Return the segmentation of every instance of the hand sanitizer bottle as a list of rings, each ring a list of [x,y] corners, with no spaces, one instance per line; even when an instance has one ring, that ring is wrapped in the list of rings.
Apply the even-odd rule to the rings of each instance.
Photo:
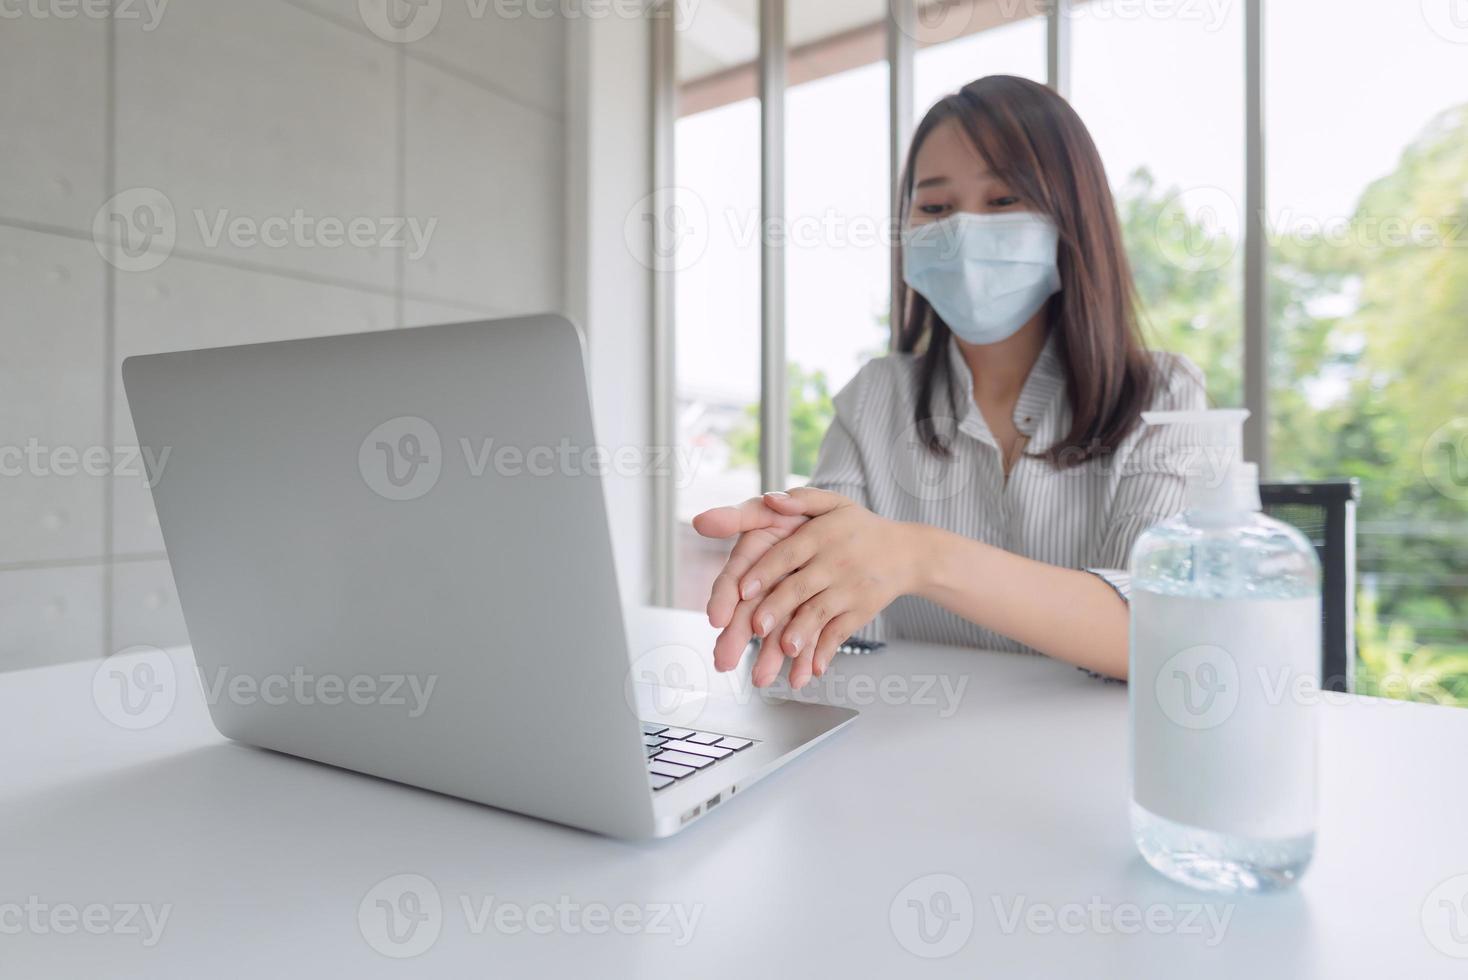
[[[1144,858],[1163,874],[1193,887],[1220,892],[1258,892],[1288,887],[1303,873],[1313,854],[1315,823],[1316,728],[1321,652],[1320,564],[1312,546],[1296,529],[1260,514],[1257,467],[1241,460],[1241,432],[1246,410],[1143,413],[1148,425],[1189,425],[1193,438],[1184,513],[1143,533],[1131,555],[1130,697],[1133,839]]]

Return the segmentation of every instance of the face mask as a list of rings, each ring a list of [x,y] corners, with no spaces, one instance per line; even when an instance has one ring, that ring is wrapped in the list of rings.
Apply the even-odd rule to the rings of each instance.
[[[1014,335],[1061,286],[1057,267],[1058,231],[1046,216],[1030,212],[979,214],[960,212],[935,222],[910,228],[904,236],[903,277],[908,286],[920,293],[960,339],[973,344],[993,344]]]

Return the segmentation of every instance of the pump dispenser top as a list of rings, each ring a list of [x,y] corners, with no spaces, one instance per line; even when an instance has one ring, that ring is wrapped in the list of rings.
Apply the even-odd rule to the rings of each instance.
[[[1180,425],[1192,427],[1197,433],[1197,444],[1188,464],[1185,506],[1188,511],[1219,514],[1228,513],[1255,512],[1261,510],[1257,465],[1242,460],[1242,426],[1251,413],[1246,409],[1210,409],[1194,411],[1150,411],[1141,413],[1142,420],[1149,425]]]

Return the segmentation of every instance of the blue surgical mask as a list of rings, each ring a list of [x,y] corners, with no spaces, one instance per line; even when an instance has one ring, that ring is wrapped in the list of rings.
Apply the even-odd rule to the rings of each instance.
[[[907,285],[922,295],[958,338],[973,344],[990,344],[1005,340],[1017,332],[1061,286],[1057,265],[1058,233],[1054,224],[1044,215],[1032,212],[981,214],[959,212],[935,222],[909,228],[904,235],[903,277]]]

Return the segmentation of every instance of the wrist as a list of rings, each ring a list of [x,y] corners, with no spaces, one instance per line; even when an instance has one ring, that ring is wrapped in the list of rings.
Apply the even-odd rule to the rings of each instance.
[[[946,562],[947,540],[948,532],[930,525],[915,522],[901,524],[906,544],[906,557],[903,593],[930,599],[943,577],[942,567]]]
[[[983,567],[996,549],[991,546],[944,529],[923,524],[913,524],[910,538],[913,557],[911,593],[946,607],[972,590],[972,583],[986,574]]]

